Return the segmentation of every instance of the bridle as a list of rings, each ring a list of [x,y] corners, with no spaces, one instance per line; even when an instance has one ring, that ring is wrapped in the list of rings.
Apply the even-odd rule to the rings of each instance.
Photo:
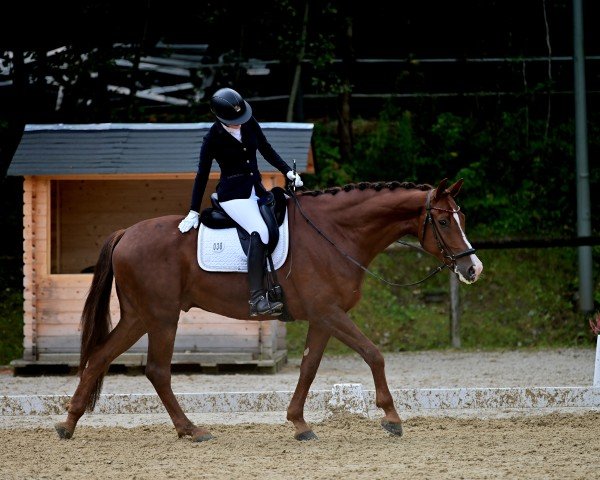
[[[423,226],[420,240],[422,244],[425,240],[425,237],[427,225],[431,225],[431,229],[433,233],[437,246],[444,258],[448,259],[451,262],[449,266],[454,270],[456,266],[456,261],[461,258],[475,253],[477,249],[471,248],[467,249],[459,253],[454,254],[442,236],[437,225],[433,220],[432,214],[432,210],[436,210],[453,214],[460,212],[460,206],[455,209],[448,209],[432,206],[431,201],[432,190],[430,190],[427,195],[425,208],[426,210],[426,215]]]
[[[288,184],[286,191],[294,200],[298,210],[307,223],[323,238],[337,250],[342,255],[355,265],[373,277],[390,286],[401,287],[405,287],[417,285],[427,280],[445,268],[455,271],[456,267],[456,260],[476,252],[473,248],[468,249],[458,254],[452,254],[451,250],[446,243],[434,222],[431,213],[432,210],[444,211],[451,213],[457,213],[460,209],[453,210],[436,207],[431,206],[431,199],[432,189],[428,192],[425,206],[426,212],[426,217],[423,224],[421,239],[421,243],[424,242],[427,224],[431,224],[438,248],[444,257],[450,260],[450,264],[444,262],[433,270],[424,278],[415,282],[404,284],[400,284],[388,281],[376,273],[370,270],[339,247],[307,217],[295,193],[295,188],[291,188]],[[422,248],[397,239],[396,243],[398,243],[418,250],[430,254]]]

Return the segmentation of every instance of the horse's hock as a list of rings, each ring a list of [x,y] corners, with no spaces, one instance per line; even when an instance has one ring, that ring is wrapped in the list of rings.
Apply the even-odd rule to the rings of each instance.
[[[79,322],[99,251],[105,238],[112,232],[147,218],[187,212],[202,138],[211,124],[182,124],[28,125],[7,174],[23,177],[24,267],[24,358],[12,362],[17,372],[32,367],[61,366],[76,367],[79,363],[80,332]],[[215,371],[233,366],[251,366],[267,372],[276,372],[287,360],[285,324],[277,320],[257,321],[240,321],[194,308],[181,314],[172,363],[201,366],[204,371]],[[312,124],[275,124],[263,123],[263,127],[277,151],[286,159],[296,159],[299,173],[313,170],[311,144]],[[147,340],[146,335],[112,364],[129,367],[143,366],[146,362]],[[283,176],[259,156],[259,167],[263,173],[263,183],[269,188],[283,184]],[[219,174],[216,170],[211,173],[202,208],[210,206],[209,196],[215,189]],[[119,318],[118,303],[113,286],[111,301],[111,316],[115,324]]]

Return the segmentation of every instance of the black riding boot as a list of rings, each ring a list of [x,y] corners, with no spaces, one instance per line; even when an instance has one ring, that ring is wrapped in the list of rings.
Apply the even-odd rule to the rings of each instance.
[[[284,304],[275,301],[269,302],[264,286],[265,260],[265,245],[257,232],[252,232],[250,239],[250,243],[248,253],[248,273],[250,292],[250,316],[273,314],[279,315]]]

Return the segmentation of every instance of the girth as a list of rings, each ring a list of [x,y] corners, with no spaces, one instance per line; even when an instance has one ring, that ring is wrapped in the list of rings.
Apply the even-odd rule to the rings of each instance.
[[[273,252],[279,240],[279,228],[282,224],[285,218],[287,200],[284,191],[281,187],[275,187],[258,200],[259,209],[267,227],[269,234],[269,243],[266,247],[269,254]],[[200,215],[200,222],[210,229],[217,229],[236,228],[243,251],[247,256],[249,245],[251,232],[247,232],[229,216],[222,208],[218,200],[218,195],[214,192],[211,196],[211,202],[212,206],[203,210]]]

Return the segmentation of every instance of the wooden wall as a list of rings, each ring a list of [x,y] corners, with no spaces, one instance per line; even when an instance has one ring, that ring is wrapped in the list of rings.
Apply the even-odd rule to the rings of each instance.
[[[118,228],[126,227],[139,220],[165,214],[187,214],[193,179],[152,178],[140,179],[99,179],[85,178],[74,180],[27,176],[24,185],[24,360],[47,360],[58,354],[78,354],[80,338],[79,322],[86,295],[92,280],[92,273],[79,273],[85,267],[95,264],[102,243],[106,235]],[[276,351],[285,349],[285,324],[278,321],[239,321],[197,309],[181,314],[175,346],[176,353],[204,352],[217,354],[229,352],[248,353],[255,357],[270,358]],[[115,325],[118,320],[118,301],[113,288],[110,311]],[[144,337],[128,351],[145,353],[148,340]],[[208,205],[209,191],[202,205]]]
[[[55,180],[51,181],[52,215],[52,250],[51,269],[52,273],[79,273],[95,265],[101,246],[108,235],[116,230],[128,227],[142,220],[165,215],[187,215],[194,179],[182,179],[180,180]],[[207,190],[213,192],[217,180],[211,180]]]

